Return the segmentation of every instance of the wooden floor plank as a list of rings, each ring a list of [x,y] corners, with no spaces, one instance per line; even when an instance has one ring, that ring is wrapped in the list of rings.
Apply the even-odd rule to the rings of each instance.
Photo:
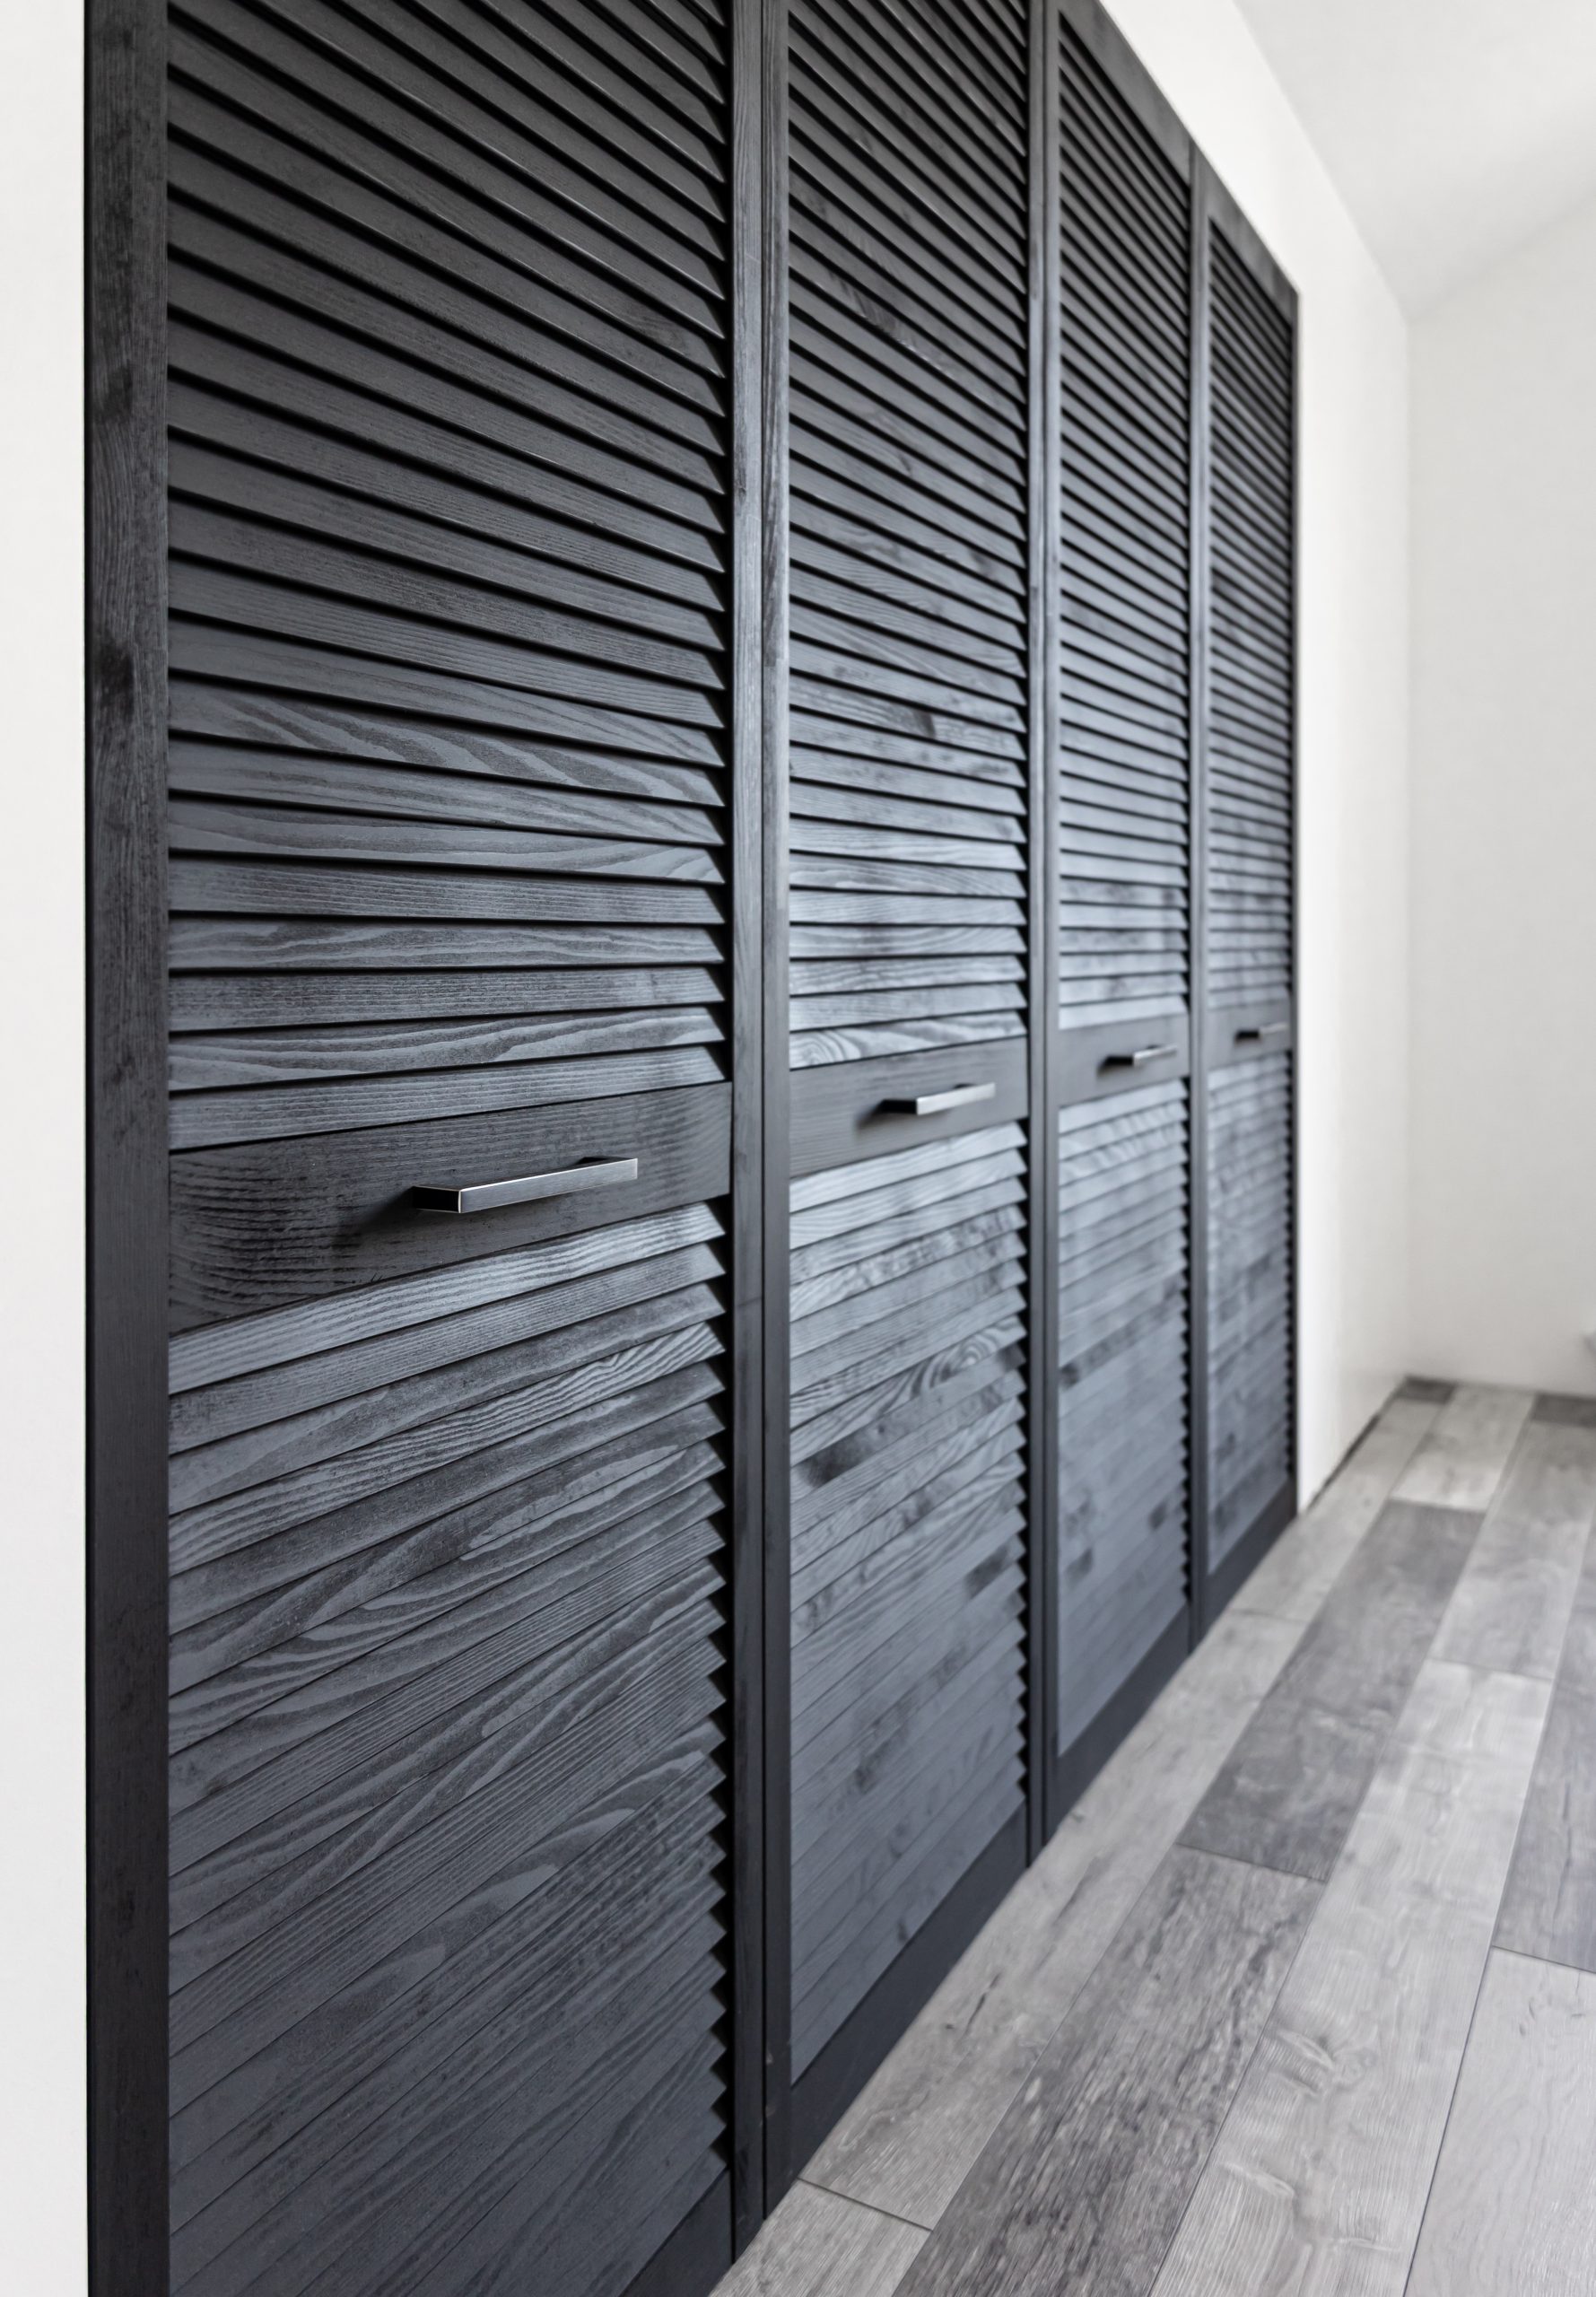
[[[1395,1498],[1429,1506],[1446,1506],[1483,1513],[1490,1505],[1535,1400],[1528,1392],[1463,1384],[1440,1409],[1434,1428],[1395,1488]]]
[[[1482,1519],[1454,1507],[1426,1507],[1392,1500],[1341,1573],[1329,1598],[1182,1835],[1187,1845],[1326,1881],[1452,1594]]]
[[[1228,1613],[1119,1751],[807,2168],[814,2181],[924,2225],[935,2225],[1098,1961],[1300,1638],[1301,1625],[1258,1614]]]
[[[1549,1694],[1544,1682],[1431,1661],[1423,1667],[1154,2290],[1160,2297],[1292,2297],[1309,2290],[1353,2297],[1400,2297],[1422,2218]]]
[[[1164,1862],[906,2277],[902,2297],[1046,2297],[1066,2289],[1075,2297],[1103,2297],[1150,2287],[1320,1896],[1316,1884],[1177,1848]]]
[[[1234,1600],[1237,1605],[1309,1623],[1317,1616],[1338,1576],[1371,1528],[1436,1418],[1435,1403],[1397,1397],[1386,1406],[1320,1496],[1279,1538]]]
[[[1596,2270],[1596,1976],[1498,1952],[1490,1958],[1408,2284],[1408,2297],[1503,2297],[1503,2293],[1573,2293],[1590,2289]]]
[[[800,2180],[792,2188],[736,2266],[719,2285],[716,2297],[892,2297],[927,2237],[922,2231]]]
[[[1596,1972],[1596,1537],[1588,1542],[1545,1730],[1496,1927],[1499,1946]]]
[[[1433,1655],[1486,1670],[1527,1673],[1551,1680],[1557,1670],[1596,1508],[1596,1428],[1531,1423],[1525,1429],[1443,1620]]]

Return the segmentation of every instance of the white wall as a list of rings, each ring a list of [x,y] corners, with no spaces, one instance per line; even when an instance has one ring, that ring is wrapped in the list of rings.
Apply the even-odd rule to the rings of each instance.
[[[0,1166],[7,1201],[0,1279],[0,1524],[4,1526],[4,1604],[0,1609],[0,2287],[45,2297],[84,2288],[83,1318],[82,9],[15,4],[0,13],[0,648],[3,648],[4,835],[0,835]]]
[[[1304,1497],[1321,1483],[1408,1365],[1408,455],[1405,326],[1395,302],[1232,0],[1112,0],[1114,17],[1302,295],[1301,698],[1301,1477]]]
[[[1416,1365],[1425,1371],[1596,1394],[1596,1360],[1581,1342],[1596,1326],[1596,204],[1588,205],[1417,321],[1412,336],[1414,581],[1413,1225]]]

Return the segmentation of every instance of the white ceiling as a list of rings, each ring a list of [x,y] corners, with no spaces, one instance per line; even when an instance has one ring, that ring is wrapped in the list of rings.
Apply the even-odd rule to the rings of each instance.
[[[1596,191],[1596,0],[1239,0],[1239,5],[1398,296],[1410,310],[1420,310]]]

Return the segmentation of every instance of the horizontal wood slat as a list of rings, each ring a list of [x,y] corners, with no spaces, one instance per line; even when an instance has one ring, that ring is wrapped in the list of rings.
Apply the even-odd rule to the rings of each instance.
[[[171,1183],[169,1603],[170,2280],[177,2297],[458,2297],[492,2288],[621,2297],[679,2237],[724,2251],[734,2157],[732,1757],[731,1008],[731,720],[734,517],[733,296],[748,243],[732,215],[731,9],[724,0],[171,0],[167,118]],[[633,1159],[635,1177],[449,1219],[414,1193]]]
[[[179,1151],[721,1081],[728,1072],[728,144],[724,18],[640,1],[615,13],[431,0],[422,8],[217,0],[170,12],[170,749],[174,1000],[172,1143]]]
[[[808,2066],[1020,1804],[1023,1753],[1022,1575],[1025,1535],[1026,1288],[1025,1128],[1010,1122],[813,1175],[791,1183],[792,1930],[795,2070]]]
[[[1294,332],[1276,301],[1233,248],[1217,219],[1208,232],[1211,276],[1211,581],[1208,705],[1210,889],[1208,904],[1208,995],[1214,1006],[1253,1006],[1290,996],[1293,986],[1294,836],[1293,762],[1294,652]]]
[[[1273,1053],[1214,1071],[1209,1079],[1208,1253],[1209,1345],[1209,1564],[1217,1566],[1292,1479],[1293,1472],[1293,1219],[1291,1196],[1294,1079],[1291,1055]]]
[[[1025,1035],[1026,920],[1026,121],[1023,5],[1004,0],[973,16],[922,0],[856,7],[795,0],[790,25],[791,450],[790,1053],[795,1069]]]
[[[1060,1499],[1057,1633],[1058,1751],[1066,1753],[1186,1608],[1188,1599],[1189,1218],[1189,1086],[1180,1079],[1065,1110],[1060,1120]]]
[[[528,2258],[574,2290],[641,2264],[658,2240],[656,2208],[690,2205],[720,2173],[726,2100],[720,2032],[726,1977],[721,1822],[728,1728],[723,1679],[726,1240],[718,1208],[696,1206],[473,1265],[473,1304],[449,1312],[431,1275],[362,1295],[352,1330],[336,1335],[302,1309],[234,1347],[224,1326],[183,1348],[173,1408],[171,1908],[175,2289],[249,2290],[467,2288]]]
[[[1061,31],[1060,216],[1061,498],[1059,1019],[1065,1029],[1150,1026],[1184,1015],[1190,1000],[1190,915],[1188,593],[1190,580],[1190,321],[1188,181],[1145,106],[1130,101],[1117,50],[1113,71],[1067,18]]]

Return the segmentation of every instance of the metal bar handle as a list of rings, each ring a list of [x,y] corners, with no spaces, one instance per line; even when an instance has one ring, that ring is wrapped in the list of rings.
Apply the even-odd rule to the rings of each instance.
[[[1239,1027],[1235,1031],[1235,1043],[1264,1042],[1274,1037],[1289,1035],[1290,1023],[1282,1019],[1272,1022]]]
[[[997,1087],[994,1079],[981,1082],[966,1084],[911,1097],[886,1098],[881,1105],[884,1111],[917,1116],[929,1116],[992,1100],[996,1097]]]
[[[461,1186],[418,1185],[412,1192],[416,1209],[454,1215],[466,1215],[541,1200],[555,1198],[633,1182],[638,1178],[639,1164],[636,1157],[613,1159],[586,1159],[566,1168],[511,1179]]]
[[[1175,1044],[1161,1044],[1139,1048],[1133,1051],[1108,1054],[1103,1065],[1106,1069],[1139,1069],[1160,1059],[1176,1055],[1180,1049]]]

